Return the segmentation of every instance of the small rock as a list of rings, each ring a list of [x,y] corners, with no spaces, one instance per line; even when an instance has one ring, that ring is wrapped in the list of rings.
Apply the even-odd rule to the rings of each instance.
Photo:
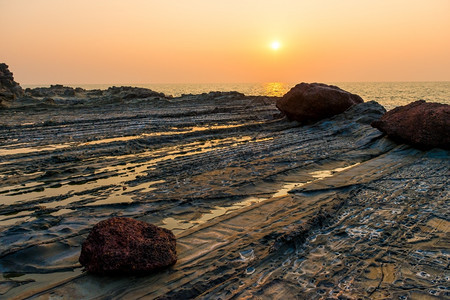
[[[422,99],[411,103],[405,106],[398,107],[388,112],[382,116],[380,120],[374,121],[371,125],[376,128],[385,133],[394,140],[412,145],[419,148],[428,149],[436,147],[446,149],[450,149],[450,105],[437,103],[428,103]]]
[[[125,274],[132,275],[149,273],[175,264],[177,260],[176,253],[176,241],[175,237],[171,231],[151,224],[129,218],[121,217],[115,217],[100,222],[94,226],[87,238],[83,243],[79,261],[86,269],[89,272],[107,275],[116,275]]]
[[[343,90],[335,86],[318,83],[301,83],[294,87],[280,99],[276,103],[277,108],[286,115],[289,119],[298,121],[304,124],[314,123],[319,120],[323,119],[342,113],[350,107],[355,104],[363,103],[364,101],[361,97]]]

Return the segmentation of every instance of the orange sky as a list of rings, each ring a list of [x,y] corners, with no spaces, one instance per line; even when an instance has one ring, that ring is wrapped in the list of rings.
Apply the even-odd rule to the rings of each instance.
[[[20,84],[153,83],[286,82],[399,81],[450,81],[450,0],[444,0],[389,0],[368,1],[362,0],[281,0],[275,1],[255,0],[5,0],[0,0],[0,61],[8,64]],[[282,46],[276,52],[270,46],[276,39]]]

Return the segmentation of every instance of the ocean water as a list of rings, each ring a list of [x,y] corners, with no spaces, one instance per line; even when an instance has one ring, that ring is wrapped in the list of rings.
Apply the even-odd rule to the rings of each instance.
[[[422,99],[427,101],[450,104],[450,81],[442,82],[330,82],[326,84],[332,84],[350,92],[360,95],[366,101],[375,100],[387,108],[391,109],[397,106],[405,105],[411,102]],[[113,85],[120,86],[134,86],[148,88],[152,90],[176,97],[185,94],[199,94],[212,91],[237,91],[249,95],[282,96],[296,84],[294,83],[271,82],[273,83],[235,83],[181,84],[109,84],[67,85],[74,87],[81,87],[87,89],[105,89]],[[35,85],[24,85],[26,87],[38,87]]]

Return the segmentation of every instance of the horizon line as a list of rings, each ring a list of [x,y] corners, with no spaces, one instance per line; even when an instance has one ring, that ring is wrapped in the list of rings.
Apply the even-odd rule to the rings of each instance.
[[[312,83],[417,83],[446,82],[450,82],[450,80],[395,80],[391,81],[299,81],[295,82],[281,81],[240,82],[163,82],[131,83],[127,82],[117,83],[119,82],[111,83],[19,83],[20,86],[42,86],[61,85],[65,86],[86,85],[99,85],[120,86],[153,85],[211,85],[218,84],[216,85],[225,84],[267,84],[274,83],[287,84],[289,85],[294,84],[298,84],[303,82]]]

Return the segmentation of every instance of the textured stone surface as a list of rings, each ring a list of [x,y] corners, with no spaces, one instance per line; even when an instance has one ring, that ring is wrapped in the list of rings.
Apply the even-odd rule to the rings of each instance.
[[[318,83],[301,83],[294,87],[280,99],[277,102],[277,108],[286,115],[289,119],[298,121],[304,124],[313,123],[319,120],[330,117],[343,112],[353,105],[364,102],[360,96],[350,93],[334,86]]]
[[[115,217],[100,222],[96,224],[83,243],[79,261],[85,267],[88,272],[110,275],[133,274],[139,274],[148,273],[175,264],[177,260],[176,253],[176,241],[175,237],[171,231],[151,224],[129,218],[119,217]]]
[[[0,107],[4,107],[9,105],[12,101],[19,97],[23,95],[23,91],[19,84],[14,81],[13,73],[9,70],[8,66],[4,63],[0,63]]]
[[[450,106],[446,104],[432,103],[428,103],[424,100],[420,100],[409,104],[405,106],[398,107],[388,112],[379,120],[372,123],[372,126],[384,132],[391,138],[397,141],[402,142],[416,146],[420,148],[439,148],[450,149]]]

